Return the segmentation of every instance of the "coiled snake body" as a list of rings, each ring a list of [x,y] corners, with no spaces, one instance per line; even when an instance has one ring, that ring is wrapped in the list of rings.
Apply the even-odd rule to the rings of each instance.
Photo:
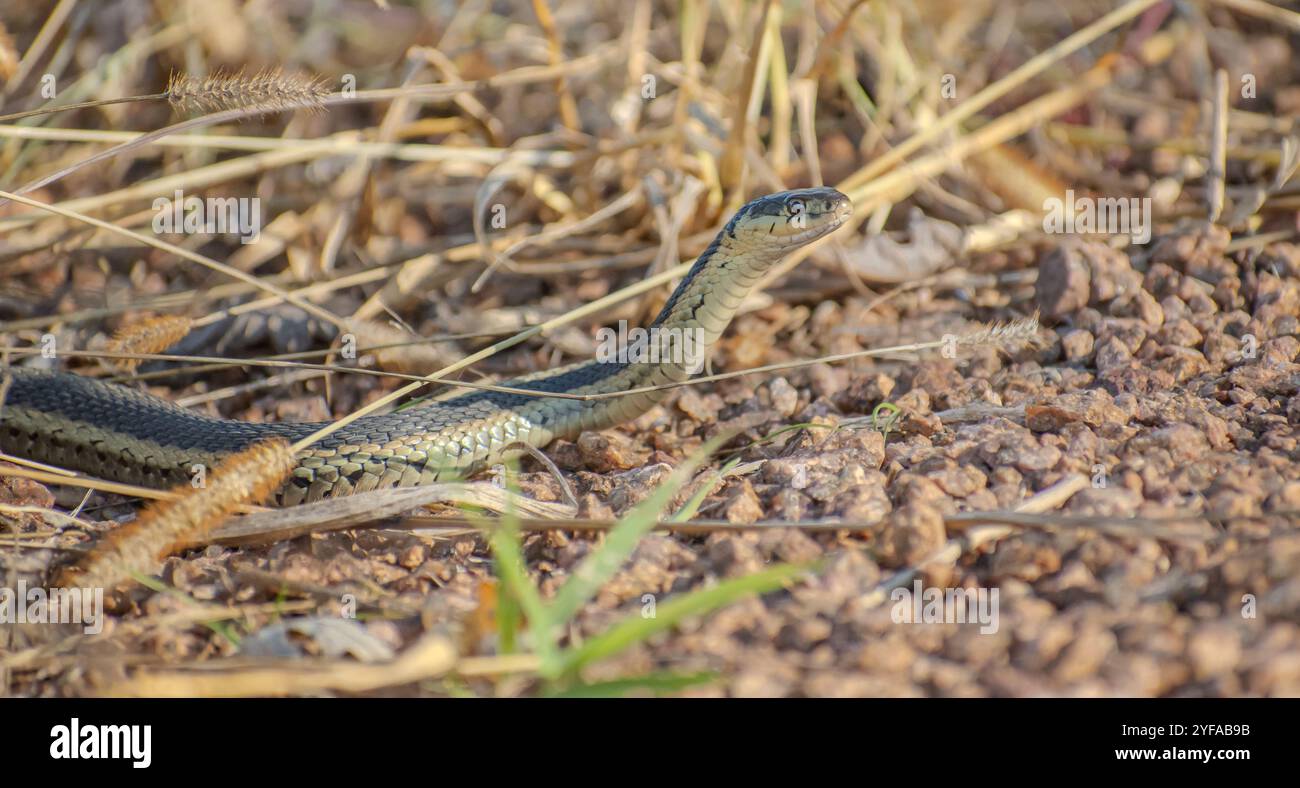
[[[424,403],[406,410],[360,418],[300,452],[294,473],[277,494],[276,503],[287,505],[372,489],[428,483],[451,474],[466,475],[521,451],[513,443],[543,447],[556,438],[570,438],[632,419],[650,409],[667,392],[662,390],[594,400],[582,400],[485,391]],[[212,466],[225,456],[270,436],[301,440],[324,425],[315,423],[251,423],[210,418],[137,391],[70,374],[8,367],[11,384],[0,410],[0,448],[9,454],[80,471],[116,481],[158,487],[188,481],[193,465]],[[852,210],[848,198],[831,188],[815,188],[771,194],[746,204],[729,221],[678,286],[651,327],[693,333],[701,348],[718,338],[758,279],[785,255],[839,228]],[[551,393],[591,394],[622,391],[685,380],[690,360],[676,357],[655,362],[593,360],[502,382],[502,386]]]

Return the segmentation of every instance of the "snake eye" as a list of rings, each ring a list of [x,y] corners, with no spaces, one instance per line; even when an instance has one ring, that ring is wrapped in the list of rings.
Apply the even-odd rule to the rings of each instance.
[[[799,216],[805,213],[805,205],[803,200],[798,198],[791,198],[786,205],[788,212],[793,216]]]

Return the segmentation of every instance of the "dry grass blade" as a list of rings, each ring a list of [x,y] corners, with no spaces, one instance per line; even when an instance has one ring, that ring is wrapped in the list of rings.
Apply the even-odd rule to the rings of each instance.
[[[1300,33],[1300,12],[1269,3],[1264,0],[1211,0],[1215,3],[1238,12],[1256,17],[1290,29],[1295,32]]]
[[[179,122],[144,134],[61,168],[24,185],[15,193],[23,195],[58,181],[79,170],[101,161],[107,160],[144,146],[170,135],[221,123],[238,121],[266,113],[260,108],[255,106],[229,109]],[[347,96],[332,93],[313,102],[324,106],[369,101],[385,101],[405,95],[418,95],[429,100],[448,100],[475,87],[471,82],[464,85],[420,85],[403,89],[359,91]],[[0,193],[0,207],[14,198],[11,194]]]
[[[1014,71],[983,89],[925,128],[845,180],[841,190],[857,188],[899,163],[926,144],[937,139],[983,109],[1025,83],[1068,55],[1089,44],[1104,34],[1132,19],[1163,0],[1132,0],[1071,35],[1054,46],[1028,60]]]
[[[1036,346],[1038,342],[1039,316],[1035,315],[989,326],[979,326],[956,335],[946,336],[941,339],[865,350],[778,363],[693,378],[683,381],[629,389],[623,391],[584,395],[580,398],[590,400],[620,397],[687,386],[693,386],[755,374],[763,374],[821,364],[829,364],[874,357],[886,357],[923,350],[946,349],[955,346],[991,346],[1003,352],[1010,353],[1026,347]]]
[[[18,71],[20,58],[17,52],[14,42],[5,25],[0,21],[0,81],[7,83],[14,78]]]
[[[881,582],[863,601],[864,606],[872,607],[883,604],[891,590],[908,582],[919,572],[929,566],[955,562],[961,555],[1014,533],[1016,529],[1006,525],[983,525],[970,528],[960,536],[951,539],[941,548],[912,566],[898,572]],[[1027,513],[1039,513],[1052,510],[1062,505],[1075,494],[1089,485],[1089,480],[1081,474],[1073,474],[1055,485],[1022,502],[1015,511]]]
[[[26,118],[39,116],[80,109],[109,106],[118,104],[160,100],[167,96],[161,93],[102,100],[94,100],[62,105],[51,106],[22,112],[0,115],[0,123],[8,123]]]
[[[1214,92],[1211,102],[1210,159],[1207,175],[1208,222],[1216,223],[1222,214],[1225,202],[1226,160],[1228,121],[1228,74],[1224,69],[1220,69],[1215,72]]]
[[[684,263],[570,311],[560,316],[529,328],[466,357],[426,377],[425,382],[413,383],[376,400],[302,439],[294,446],[294,450],[301,450],[360,418],[393,403],[433,382],[438,382],[447,375],[546,332],[599,312],[607,307],[650,290],[688,272],[691,263]]]
[[[373,352],[377,364],[384,370],[407,374],[425,374],[448,364],[455,359],[455,351],[438,343],[411,336],[405,331],[390,325],[371,320],[355,320],[352,325],[352,332],[356,338],[358,355],[364,352]]]
[[[72,13],[77,4],[76,0],[60,0],[45,20],[35,38],[29,46],[10,78],[5,80],[3,94],[8,96],[18,89],[29,75],[33,73],[37,63],[41,60],[49,46],[54,42],[64,24]]]
[[[311,314],[346,330],[346,323],[340,318],[301,298],[274,285],[212,259],[179,246],[129,230],[111,223],[13,193],[0,190],[0,200],[10,200],[72,219],[130,238],[142,244],[167,251],[268,291]]]
[[[1067,529],[1085,529],[1116,536],[1153,538],[1180,544],[1204,543],[1215,538],[1215,531],[1206,523],[1213,518],[1204,514],[1191,513],[1162,518],[1073,516],[1019,510],[962,512],[942,516],[946,531],[956,533],[983,526],[1011,526],[1052,531]],[[766,520],[744,523],[715,520],[693,520],[686,522],[662,520],[654,524],[652,531],[694,536],[722,533],[765,532],[786,529],[812,534],[876,534],[882,529],[882,519],[856,520],[828,519],[824,520]],[[473,518],[414,515],[405,518],[389,527],[420,530],[454,536],[485,530],[484,522]],[[520,518],[517,524],[520,532],[541,532],[554,531],[600,533],[609,531],[618,524],[614,520]]]
[[[748,118],[748,109],[753,99],[761,59],[760,52],[766,39],[767,21],[774,0],[765,0],[762,11],[753,33],[742,87],[732,109],[730,132],[719,167],[719,173],[722,187],[727,194],[730,203],[738,204],[744,175],[745,154],[753,134]]]
[[[560,66],[526,67],[483,81],[452,84],[423,84],[394,88],[363,90],[309,97],[308,105],[329,106],[386,101],[402,97],[427,101],[447,101],[482,88],[524,84],[551,79],[562,74],[578,72],[602,63],[619,52],[616,46],[607,46],[586,56],[568,61]],[[25,194],[62,179],[72,173],[98,162],[110,159],[177,133],[265,114],[266,110],[255,106],[228,109],[183,121],[146,133],[59,169],[19,188],[16,194]],[[12,198],[0,194],[0,207]]]
[[[1077,80],[1042,96],[960,138],[952,145],[915,160],[886,175],[864,182],[852,177],[839,186],[853,199],[856,215],[869,214],[882,204],[896,202],[911,194],[924,180],[935,176],[974,153],[1001,144],[1034,128],[1044,121],[1060,114],[1082,102],[1092,93],[1110,83],[1117,63],[1113,57],[1100,61]]]
[[[0,477],[9,477],[29,479],[48,485],[64,485],[152,500],[169,500],[176,497],[173,493],[134,485],[105,481],[79,475],[63,469],[46,466],[23,459],[0,453],[0,460],[27,467],[11,467],[0,465]]]
[[[519,158],[512,156],[496,166],[481,182],[476,193],[473,212],[473,230],[483,258],[489,264],[472,286],[475,291],[481,288],[495,269],[500,266],[511,268],[512,264],[496,250],[487,238],[487,226],[490,220],[497,229],[506,227],[506,206],[501,203],[490,203],[493,196],[508,184],[513,183],[520,185],[528,183],[534,174],[532,169]]]
[[[485,482],[444,483],[375,491],[300,505],[287,510],[251,513],[217,528],[199,538],[185,543],[187,548],[212,543],[247,545],[279,542],[309,533],[318,533],[374,524],[430,503],[444,503],[476,507],[501,513],[511,507],[527,516],[552,519],[572,517],[575,511],[572,506],[536,501]]]
[[[552,66],[560,66],[563,61],[563,45],[552,14],[546,0],[532,0],[533,11],[547,39],[549,60]],[[559,75],[556,80],[556,88],[559,98],[560,113],[563,124],[571,130],[578,131],[581,127],[577,104],[564,75]]]
[[[418,640],[392,662],[384,664],[361,664],[336,660],[271,660],[269,664],[251,667],[231,666],[218,670],[207,669],[200,672],[168,671],[145,672],[109,686],[101,694],[108,697],[255,697],[312,694],[328,691],[358,692],[418,682],[445,674],[456,666],[458,656],[454,644],[445,636],[430,633]]]

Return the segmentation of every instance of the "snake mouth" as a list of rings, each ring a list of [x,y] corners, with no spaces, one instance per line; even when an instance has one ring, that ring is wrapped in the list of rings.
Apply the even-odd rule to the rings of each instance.
[[[852,203],[848,197],[833,189],[818,189],[823,203],[822,210],[808,212],[806,219],[806,228],[787,235],[783,240],[786,245],[799,246],[809,243],[835,231],[846,223],[853,213]],[[829,193],[826,197],[821,195]]]
[[[833,217],[822,223],[793,235],[788,236],[783,239],[783,243],[788,246],[795,247],[804,245],[820,238],[832,232],[843,224],[843,220],[837,217]]]

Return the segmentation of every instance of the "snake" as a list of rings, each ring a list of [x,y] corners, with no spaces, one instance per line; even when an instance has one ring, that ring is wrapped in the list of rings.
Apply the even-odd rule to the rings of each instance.
[[[618,352],[500,382],[498,387],[520,390],[515,392],[481,389],[451,397],[419,401],[414,406],[355,419],[298,452],[292,473],[274,494],[272,504],[287,506],[366,491],[465,477],[554,440],[619,425],[644,414],[664,398],[670,386],[687,380],[699,367],[689,353]],[[10,365],[0,368],[0,384],[9,383],[0,406],[0,447],[6,454],[123,483],[159,488],[190,482],[195,467],[210,468],[259,441],[277,437],[298,442],[330,423],[254,423],[202,415],[132,388],[66,372]],[[720,337],[751,290],[782,259],[842,226],[853,212],[850,199],[833,188],[817,187],[763,195],[740,207],[691,266],[646,332],[649,338],[678,337],[677,344],[659,342],[665,349],[708,348]],[[608,394],[614,391],[630,394],[589,399],[545,395]]]

